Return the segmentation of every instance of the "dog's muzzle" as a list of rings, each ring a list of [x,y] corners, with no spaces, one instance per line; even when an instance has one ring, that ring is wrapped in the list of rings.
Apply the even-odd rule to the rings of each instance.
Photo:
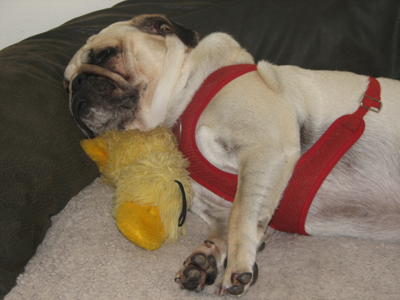
[[[125,130],[126,126],[135,119],[135,111],[139,98],[139,89],[132,87],[122,89],[110,78],[93,74],[81,73],[71,82],[71,87],[70,110],[78,126],[87,137],[92,138],[102,133],[103,131],[111,129],[120,130]]]

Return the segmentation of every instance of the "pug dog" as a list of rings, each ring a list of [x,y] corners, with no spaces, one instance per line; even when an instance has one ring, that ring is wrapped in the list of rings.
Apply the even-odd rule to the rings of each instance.
[[[203,218],[210,226],[210,235],[184,262],[175,279],[181,288],[198,291],[215,282],[218,274],[222,274],[215,293],[237,295],[244,294],[257,279],[256,254],[273,231],[269,225],[299,159],[338,117],[355,112],[368,85],[368,77],[346,72],[306,70],[295,66],[276,66],[264,60],[257,64],[255,71],[247,73],[230,82],[219,91],[201,114],[195,129],[196,146],[207,161],[220,170],[238,175],[238,184],[233,203],[228,202],[195,181],[192,182],[195,194],[191,210]],[[254,64],[254,58],[229,35],[224,33],[213,33],[200,40],[197,33],[161,15],[141,15],[129,21],[115,23],[88,39],[87,43],[75,54],[65,72],[65,84],[69,92],[70,109],[79,127],[90,139],[108,129],[124,130],[137,129],[147,131],[161,125],[173,127],[188,106],[196,92],[209,75],[222,67],[241,64]],[[364,134],[336,165],[323,183],[315,197],[308,212],[305,227],[308,234],[315,235],[339,235],[394,241],[400,241],[400,128],[398,119],[400,114],[400,85],[398,81],[378,77],[381,88],[382,110],[378,113],[368,113],[365,117],[366,128]]]

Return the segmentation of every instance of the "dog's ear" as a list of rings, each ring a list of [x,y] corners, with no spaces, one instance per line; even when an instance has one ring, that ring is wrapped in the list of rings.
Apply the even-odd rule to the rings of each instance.
[[[149,33],[161,35],[165,37],[169,34],[174,34],[187,46],[192,48],[196,47],[199,41],[199,36],[197,32],[189,29],[177,23],[170,20],[166,17],[162,15],[142,15],[132,19],[133,25],[140,30]]]

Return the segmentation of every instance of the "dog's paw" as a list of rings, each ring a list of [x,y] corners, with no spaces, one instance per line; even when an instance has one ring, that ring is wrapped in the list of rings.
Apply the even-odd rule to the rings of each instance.
[[[252,272],[237,272],[231,273],[226,270],[224,275],[221,280],[221,281],[217,290],[217,295],[223,295],[227,294],[239,296],[245,293],[249,288],[252,285],[257,281],[258,277],[258,266],[255,262],[252,269]]]
[[[217,277],[218,273],[217,259],[220,259],[220,254],[218,249],[214,242],[210,241],[205,241],[190,257],[186,259],[182,267],[175,277],[175,282],[179,284],[182,289],[192,290],[198,292],[204,289],[205,285],[210,285],[214,283]]]

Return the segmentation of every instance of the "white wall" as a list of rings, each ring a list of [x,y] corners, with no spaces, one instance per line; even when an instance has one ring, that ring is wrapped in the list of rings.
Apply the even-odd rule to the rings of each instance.
[[[36,34],[44,32],[60,25],[76,17],[98,10],[111,7],[123,0],[0,0],[0,49],[4,48]]]

